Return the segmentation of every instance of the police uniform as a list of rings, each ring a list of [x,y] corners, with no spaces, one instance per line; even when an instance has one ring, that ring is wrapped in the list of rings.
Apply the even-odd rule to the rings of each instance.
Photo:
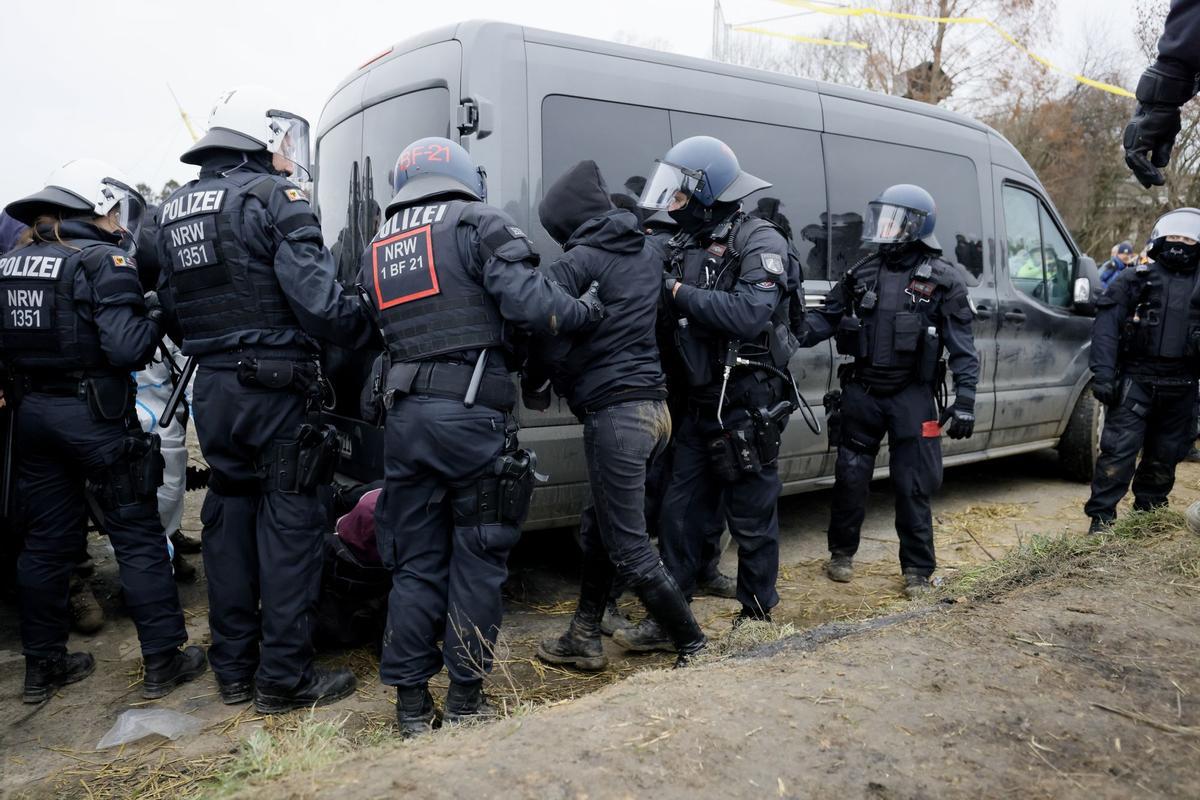
[[[386,210],[387,218],[364,256],[361,277],[378,312],[390,362],[386,383],[385,484],[376,512],[379,552],[393,576],[381,661],[381,681],[398,687],[400,723],[427,727],[433,717],[426,684],[445,664],[451,681],[445,716],[480,711],[479,684],[490,669],[502,613],[501,586],[507,575],[506,563],[527,511],[533,476],[528,454],[517,449],[512,411],[517,393],[506,365],[510,323],[534,332],[555,333],[576,330],[589,322],[587,308],[534,269],[538,258],[525,234],[502,212],[483,203],[454,198],[478,197],[477,192],[444,186],[431,197],[421,193],[415,180],[402,189]],[[480,359],[485,358],[473,406],[463,402]],[[458,146],[438,139],[434,146],[465,162],[470,158]]]
[[[259,710],[282,710],[291,694],[314,687],[312,629],[320,582],[324,517],[315,489],[332,475],[331,435],[319,422],[318,356],[322,340],[355,349],[368,342],[372,330],[359,299],[343,292],[306,195],[271,171],[265,153],[244,153],[219,147],[190,152],[189,159],[201,166],[199,178],[181,187],[162,204],[159,213],[163,300],[183,353],[198,360],[193,392],[198,438],[213,475],[201,514],[212,639],[209,658],[229,701],[248,699],[249,681],[255,679]]]
[[[833,286],[821,310],[808,315],[810,330],[803,343],[807,346],[835,335],[839,354],[853,356],[855,361],[839,370],[841,383],[840,424],[831,420],[830,429],[840,428],[828,543],[832,556],[852,557],[857,551],[876,456],[884,437],[888,437],[890,470],[895,491],[896,527],[900,542],[900,563],[905,574],[929,577],[936,567],[930,501],[942,481],[941,431],[934,394],[943,379],[941,360],[944,351],[954,380],[957,406],[973,408],[979,368],[971,327],[973,314],[959,269],[917,243],[884,256],[876,255],[853,268],[851,277]]]
[[[26,656],[51,660],[65,655],[69,629],[68,588],[86,521],[85,487],[93,493],[104,516],[104,528],[116,554],[125,605],[135,624],[145,657],[173,653],[188,639],[154,496],[163,471],[156,440],[142,435],[133,411],[133,384],[129,374],[145,365],[159,339],[159,324],[148,319],[134,259],[118,245],[120,238],[82,220],[65,220],[56,234],[50,226],[39,227],[39,240],[0,257],[0,295],[3,299],[0,355],[12,368],[16,408],[15,453],[19,492],[26,499],[26,545],[19,558],[18,581],[22,610],[21,634]]]
[[[674,337],[689,387],[687,405],[677,419],[672,466],[660,521],[660,546],[664,562],[688,597],[694,593],[700,568],[704,565],[704,534],[723,511],[738,552],[737,599],[743,604],[743,615],[765,617],[778,602],[777,586],[779,534],[777,503],[782,486],[778,473],[778,439],[791,407],[779,408],[792,397],[792,388],[774,370],[785,368],[789,352],[779,353],[780,326],[787,325],[785,297],[800,289],[799,265],[789,258],[789,245],[774,225],[738,212],[702,233],[680,232],[670,242],[670,270],[680,283],[668,305],[675,328]],[[733,367],[724,387],[724,367],[734,355],[751,363]]]
[[[1176,465],[1186,457],[1196,436],[1197,361],[1194,349],[1189,343],[1190,335],[1200,324],[1200,309],[1191,304],[1196,285],[1196,268],[1175,270],[1156,262],[1121,271],[1098,300],[1089,359],[1095,385],[1110,385],[1115,392],[1106,414],[1090,497],[1084,509],[1095,523],[1107,524],[1115,519],[1117,505],[1132,483],[1135,510],[1148,510],[1165,505],[1174,483]],[[1139,451],[1143,454],[1135,468]]]

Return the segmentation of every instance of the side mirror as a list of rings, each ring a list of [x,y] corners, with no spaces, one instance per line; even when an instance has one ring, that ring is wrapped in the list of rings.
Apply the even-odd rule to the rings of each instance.
[[[1072,310],[1077,314],[1084,316],[1095,316],[1096,308],[1096,299],[1102,290],[1097,265],[1093,259],[1085,255],[1080,255],[1075,261],[1073,280]]]

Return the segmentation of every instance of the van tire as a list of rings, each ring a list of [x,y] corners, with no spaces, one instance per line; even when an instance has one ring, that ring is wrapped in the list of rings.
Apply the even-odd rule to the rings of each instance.
[[[1058,449],[1062,472],[1069,479],[1081,482],[1090,482],[1093,476],[1096,459],[1099,455],[1100,439],[1105,417],[1104,408],[1092,395],[1090,382],[1084,389],[1077,401],[1067,426],[1059,442]]]

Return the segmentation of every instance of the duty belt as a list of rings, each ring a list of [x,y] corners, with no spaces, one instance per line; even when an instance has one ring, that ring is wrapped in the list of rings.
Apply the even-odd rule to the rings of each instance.
[[[444,362],[421,362],[408,394],[441,397],[462,401],[465,396],[474,369],[473,365]],[[511,379],[485,375],[480,385],[476,402],[501,411],[512,411],[516,402],[516,389]]]
[[[18,375],[17,380],[22,383],[25,391],[64,397],[86,397],[86,376],[81,373],[69,373],[65,375],[33,374]]]

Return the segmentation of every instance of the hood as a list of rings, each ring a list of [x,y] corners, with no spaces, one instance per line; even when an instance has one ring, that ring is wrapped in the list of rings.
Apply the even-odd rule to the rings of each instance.
[[[580,245],[587,245],[609,252],[619,254],[633,254],[641,252],[647,238],[641,229],[638,216],[626,210],[614,209],[602,215],[586,221],[576,229],[564,245],[564,251]]]
[[[548,188],[538,208],[540,221],[552,238],[561,245],[565,245],[575,232],[588,221],[612,211],[613,205],[597,164],[590,160],[584,160],[572,167]]]

